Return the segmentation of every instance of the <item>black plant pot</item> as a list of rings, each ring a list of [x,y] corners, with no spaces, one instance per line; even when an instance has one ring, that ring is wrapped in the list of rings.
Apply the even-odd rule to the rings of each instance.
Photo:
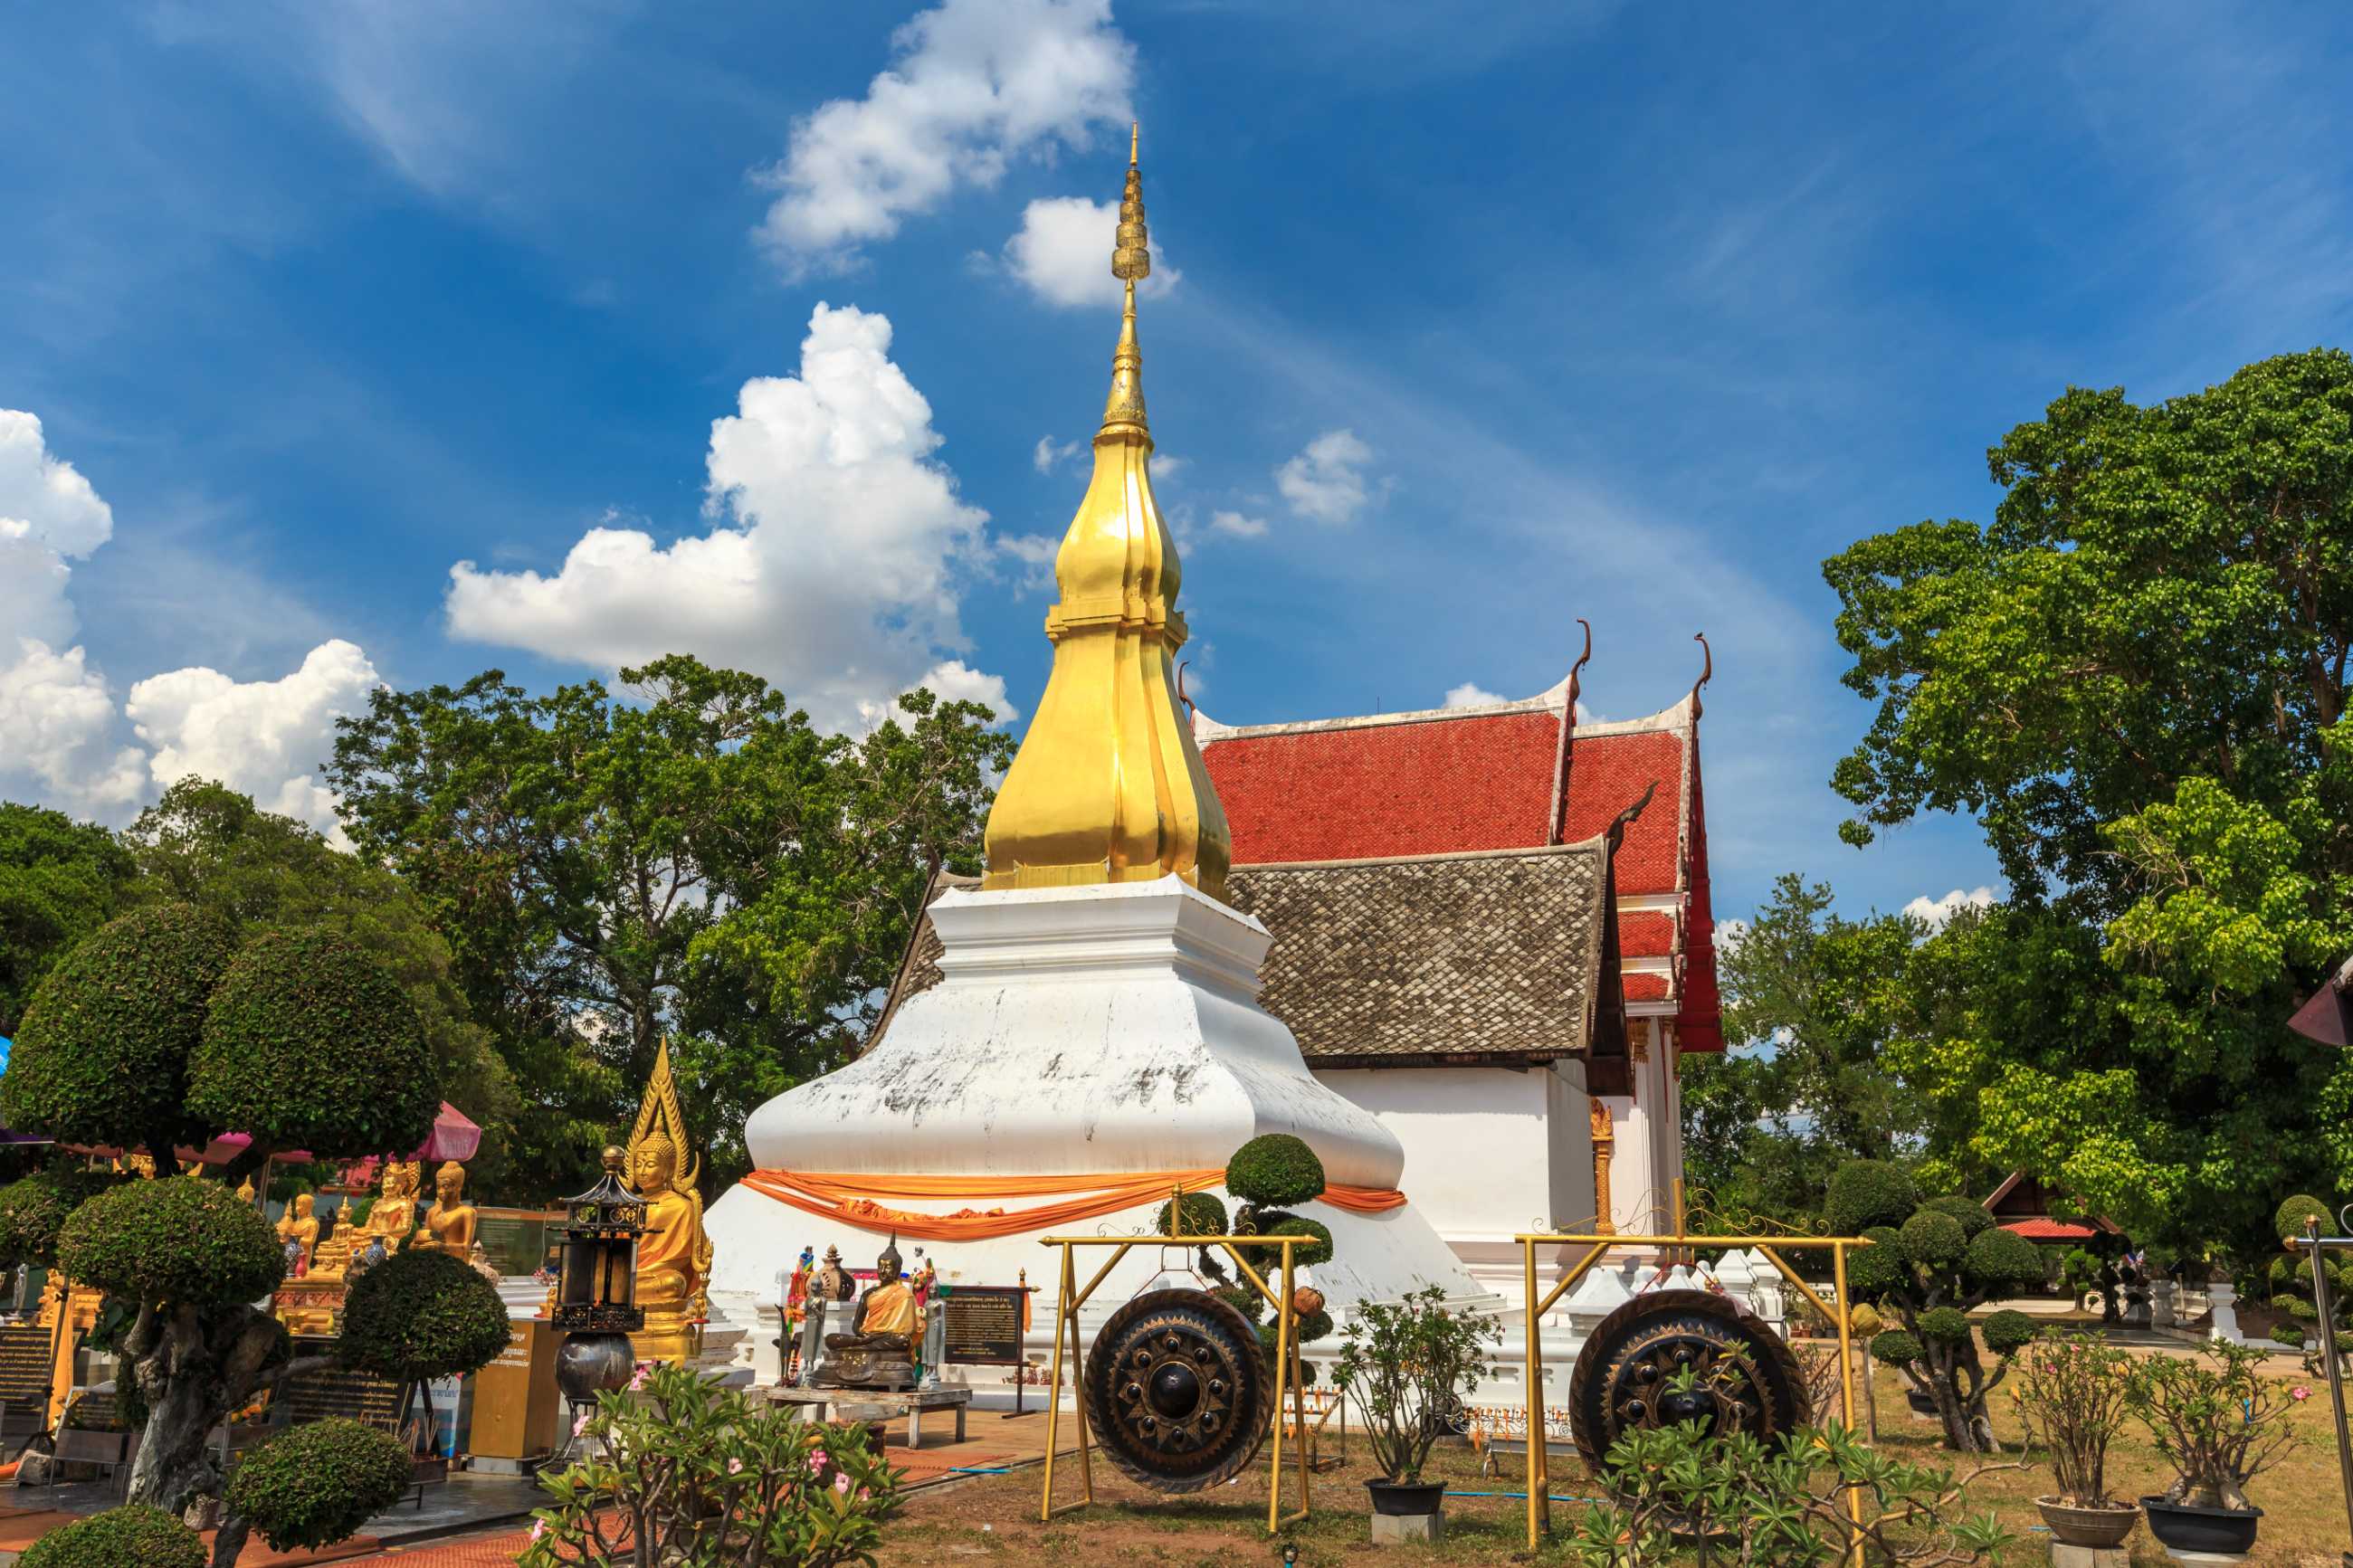
[[[1383,1479],[1371,1479],[1365,1483],[1370,1494],[1374,1511],[1378,1514],[1391,1516],[1424,1516],[1440,1511],[1445,1489],[1444,1482],[1399,1483]]]
[[[2231,1510],[2169,1502],[2159,1497],[2149,1496],[2140,1499],[2151,1532],[2160,1544],[2176,1551],[2243,1556],[2253,1550],[2257,1535],[2262,1509]]]

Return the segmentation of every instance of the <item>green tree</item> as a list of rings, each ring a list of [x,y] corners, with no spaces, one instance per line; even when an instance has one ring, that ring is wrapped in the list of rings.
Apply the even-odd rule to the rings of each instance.
[[[255,1135],[245,1158],[258,1164],[272,1148],[306,1146],[332,1156],[413,1147],[428,1131],[437,1100],[420,1024],[395,977],[362,946],[323,931],[265,932],[231,955],[221,921],[188,905],[155,905],[111,921],[50,970],[27,1006],[11,1071],[0,1079],[0,1108],[16,1126],[77,1141],[149,1148],[160,1173],[172,1169],[172,1148],[236,1128]],[[100,1290],[135,1315],[121,1342],[125,1377],[147,1412],[128,1500],[175,1510],[221,1489],[206,1439],[216,1426],[259,1392],[325,1358],[295,1358],[284,1326],[251,1302],[273,1290],[285,1270],[281,1252],[262,1215],[234,1194],[235,1164],[224,1181],[170,1175],[111,1185],[75,1205],[56,1232],[56,1260],[66,1275]],[[59,1199],[48,1190],[9,1188],[13,1245],[37,1254],[49,1233]],[[245,1532],[234,1518],[223,1528],[224,1568]],[[459,1321],[427,1304],[417,1312],[426,1323]]]
[[[1910,984],[1910,969],[1926,927],[1903,914],[1849,921],[1831,912],[1832,889],[1791,873],[1777,879],[1771,900],[1718,955],[1729,1051],[1721,1057],[1685,1058],[1682,1088],[1686,1165],[1692,1184],[1717,1212],[1785,1219],[1818,1212],[1820,1194],[1838,1163],[1853,1159],[1902,1160],[1918,1154],[1929,1127],[1930,1107],[1889,1065],[1894,1044],[1921,1026],[1923,994]]]
[[[746,1169],[741,1123],[752,1106],[853,1054],[875,1015],[935,868],[976,869],[991,783],[1012,750],[982,707],[915,693],[862,740],[822,733],[760,678],[673,656],[621,674],[631,700],[618,700],[593,680],[535,697],[492,670],[459,687],[372,693],[369,713],[343,723],[329,773],[354,843],[416,889],[453,950],[460,986],[533,1101],[523,1119],[521,1164],[548,1191],[586,1178],[642,1088],[661,1037],[670,1034],[687,1104],[710,1110],[711,1170],[723,1182]]]
[[[63,953],[120,910],[132,870],[130,857],[104,827],[76,822],[56,811],[0,801],[0,1036],[12,1036],[33,987]]]
[[[508,1188],[533,1202],[550,1191],[510,1180],[511,1143],[522,1106],[512,1077],[459,985],[450,952],[419,898],[390,871],[338,848],[306,824],[258,807],[249,797],[218,784],[191,777],[174,785],[121,837],[132,871],[124,897],[133,904],[172,903],[201,909],[240,942],[271,931],[326,932],[364,949],[390,973],[419,1021],[431,1059],[430,1078],[443,1097],[485,1129],[484,1144],[470,1170],[476,1194],[490,1197]]]
[[[2353,355],[2318,349],[2257,363],[2208,390],[2142,407],[2115,391],[2071,390],[1988,454],[2003,495],[1990,523],[1925,521],[1864,540],[1826,563],[1852,688],[1878,705],[1873,726],[1833,780],[1860,809],[1850,839],[1936,809],[1972,813],[2000,860],[2017,915],[1978,934],[2042,966],[2032,1005],[2089,1025],[2079,1037],[2006,1039],[1980,1023],[1937,1042],[1945,1093],[1975,1100],[1977,1157],[2026,1168],[2160,1245],[2260,1252],[2273,1204],[2296,1189],[2338,1185],[2352,1154],[2353,1070],[2282,1023],[2353,942],[2353,751],[2346,676],[2353,641]]]

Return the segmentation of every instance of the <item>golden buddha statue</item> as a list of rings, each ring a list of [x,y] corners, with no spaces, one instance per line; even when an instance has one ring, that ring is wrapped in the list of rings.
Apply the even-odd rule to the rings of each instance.
[[[378,1195],[362,1226],[340,1225],[327,1241],[317,1247],[312,1265],[313,1272],[343,1279],[349,1273],[352,1263],[380,1240],[387,1256],[398,1250],[416,1226],[416,1200],[421,1177],[421,1162],[386,1161]]]
[[[699,1163],[683,1160],[684,1127],[665,1040],[661,1046],[627,1152],[629,1184],[647,1205],[646,1231],[637,1244],[634,1303],[645,1311],[645,1329],[631,1337],[642,1360],[680,1363],[701,1352],[701,1325],[708,1317],[707,1289],[714,1250],[703,1226],[703,1207],[698,1186]]]
[[[410,1242],[415,1248],[446,1250],[464,1260],[470,1260],[474,1250],[478,1219],[478,1209],[463,1201],[465,1171],[457,1161],[448,1161],[441,1165],[436,1175],[436,1198]]]
[[[317,1242],[320,1223],[315,1215],[315,1199],[313,1194],[305,1192],[295,1197],[275,1228],[281,1247],[290,1243],[299,1247],[299,1266],[290,1271],[298,1276],[308,1271]]]

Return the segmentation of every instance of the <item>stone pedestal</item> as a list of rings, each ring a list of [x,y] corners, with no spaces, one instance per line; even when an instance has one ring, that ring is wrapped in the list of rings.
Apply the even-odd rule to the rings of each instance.
[[[2053,1568],[2129,1568],[2130,1553],[2126,1547],[2095,1548],[2066,1544],[2053,1541],[2050,1545],[2050,1559]]]
[[[1311,1076],[1289,1029],[1257,1004],[1260,967],[1271,939],[1263,925],[1171,877],[1145,883],[944,894],[931,910],[942,947],[940,984],[903,1000],[881,1042],[855,1062],[767,1102],[749,1118],[745,1137],[756,1166],[812,1172],[911,1175],[1106,1175],[1217,1169],[1247,1140],[1270,1131],[1296,1134],[1316,1151],[1332,1183],[1412,1190],[1399,1141],[1373,1116]],[[712,1206],[705,1224],[715,1246],[713,1292],[762,1290],[803,1247],[836,1246],[851,1268],[873,1259],[901,1215],[955,1212],[976,1203],[890,1199],[857,1222],[807,1212],[739,1183]],[[1337,1256],[1313,1271],[1335,1314],[1434,1285],[1461,1300],[1479,1293],[1451,1250],[1411,1205],[1371,1215],[1317,1205],[1309,1213],[1332,1229]],[[1042,1230],[982,1240],[925,1239],[944,1281],[1011,1286],[1023,1269],[1040,1287],[1034,1330],[1050,1342],[1057,1258],[1038,1245]],[[1082,1332],[1111,1312],[1160,1267],[1155,1249],[1138,1249],[1104,1279],[1082,1320]],[[1113,1234],[1147,1227],[1158,1196],[1146,1205],[1057,1227],[1061,1232]],[[1041,1200],[989,1197],[986,1206],[1018,1210]],[[1108,1255],[1080,1256],[1083,1280]]]
[[[1371,1515],[1371,1540],[1374,1545],[1435,1544],[1444,1537],[1444,1515],[1441,1511],[1425,1515]]]
[[[2152,1279],[2149,1289],[2150,1323],[2156,1330],[2169,1330],[2175,1327],[2177,1321],[2178,1285],[2172,1279]]]
[[[2235,1308],[2235,1289],[2229,1282],[2218,1280],[2209,1285],[2209,1298],[2211,1309],[2210,1338],[2237,1344],[2247,1342],[2237,1321]]]

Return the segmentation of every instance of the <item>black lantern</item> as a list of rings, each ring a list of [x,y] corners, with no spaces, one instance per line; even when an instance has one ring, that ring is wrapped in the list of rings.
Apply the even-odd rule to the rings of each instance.
[[[553,1325],[567,1335],[557,1354],[556,1379],[560,1389],[576,1405],[592,1401],[597,1390],[624,1387],[634,1373],[635,1359],[628,1334],[643,1328],[644,1311],[634,1304],[635,1244],[645,1230],[646,1205],[618,1179],[626,1157],[621,1148],[607,1146],[603,1152],[604,1174],[593,1188],[566,1201],[567,1215]]]

